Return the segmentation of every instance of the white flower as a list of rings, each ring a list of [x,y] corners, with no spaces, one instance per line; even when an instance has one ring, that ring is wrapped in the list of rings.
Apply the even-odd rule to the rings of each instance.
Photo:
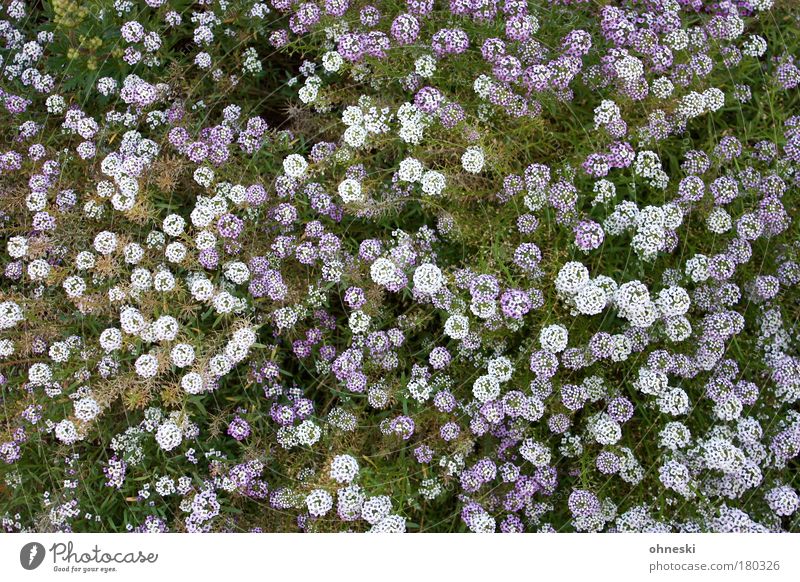
[[[190,292],[196,301],[206,301],[212,297],[214,293],[214,287],[212,282],[205,278],[198,278],[193,280],[190,286]]]
[[[82,278],[77,276],[71,276],[66,278],[62,284],[65,291],[69,297],[74,298],[81,297],[86,289],[87,288],[86,284]]]
[[[543,349],[557,354],[567,348],[568,342],[568,332],[567,328],[559,324],[554,324],[545,327],[540,331],[539,340]]]
[[[31,384],[35,386],[39,386],[44,385],[50,382],[52,378],[52,370],[47,364],[41,363],[35,363],[28,369],[28,377]]]
[[[298,92],[298,96],[301,101],[306,104],[313,103],[317,99],[318,93],[318,87],[315,85],[309,85],[307,84],[300,88]]]
[[[30,262],[27,269],[28,275],[32,280],[37,281],[45,280],[49,276],[51,269],[50,263],[43,259],[36,259]]]
[[[620,439],[622,435],[621,426],[608,414],[603,412],[590,417],[587,423],[588,430],[596,442],[602,445],[612,445],[617,443]]]
[[[178,241],[174,241],[167,245],[165,252],[165,256],[169,262],[176,263],[180,263],[186,256],[187,250],[184,244]]]
[[[322,433],[320,427],[310,420],[305,420],[295,428],[295,435],[299,444],[307,446],[311,446],[321,439]]]
[[[490,360],[487,367],[489,374],[500,382],[505,382],[511,379],[514,369],[513,365],[509,358],[501,356]]]
[[[207,230],[202,230],[196,234],[195,239],[195,245],[198,250],[203,250],[214,247],[216,243],[217,238],[215,234]]]
[[[250,279],[250,271],[246,264],[240,261],[232,261],[227,263],[223,267],[223,272],[225,277],[234,284],[242,284],[246,282]]]
[[[2,339],[0,342],[0,358],[6,358],[14,354],[15,350],[14,345],[12,340],[8,339]],[[58,344],[53,344],[55,345],[50,347],[49,353],[50,357],[55,361],[65,361],[66,359],[57,355],[53,353],[54,346]],[[68,358],[68,352],[67,355]]]
[[[372,525],[374,525],[378,523],[391,513],[391,501],[389,497],[384,495],[369,498],[364,503],[362,507],[362,516],[365,521]]]
[[[351,178],[347,178],[340,183],[337,190],[344,203],[353,203],[362,202],[365,198],[363,193],[361,184],[356,180]]]
[[[723,91],[714,87],[712,87],[703,92],[702,96],[705,103],[705,107],[710,111],[717,111],[723,106],[725,97]]]
[[[48,354],[53,361],[61,363],[66,362],[70,356],[70,345],[64,341],[57,341],[52,344],[48,350]]]
[[[415,71],[421,78],[429,78],[436,72],[436,60],[430,55],[423,55],[416,60],[414,65],[415,67]]]
[[[320,489],[315,489],[306,496],[306,505],[310,515],[317,517],[321,517],[327,514],[333,506],[333,500],[331,495],[327,491]]]
[[[469,332],[469,321],[467,317],[462,315],[452,315],[445,321],[444,332],[448,337],[458,340],[465,338]]]
[[[663,315],[667,317],[684,316],[691,306],[691,301],[688,293],[684,288],[677,286],[673,286],[662,289],[659,293],[655,303]]]
[[[217,354],[210,359],[208,363],[208,370],[213,376],[220,377],[229,373],[233,368],[233,362],[226,354]]]
[[[382,257],[375,260],[370,267],[370,274],[372,279],[376,284],[383,285],[389,284],[397,279],[397,268],[391,260]]]
[[[371,320],[370,316],[360,310],[356,310],[351,313],[348,320],[348,326],[353,334],[360,334],[365,332],[369,329],[369,325]]]
[[[594,109],[594,118],[595,128],[605,125],[620,118],[620,110],[617,104],[612,100],[602,100],[599,106]]]
[[[13,327],[18,323],[24,320],[23,312],[19,305],[12,301],[3,301],[0,305],[0,329],[9,329]]]
[[[162,224],[162,228],[167,235],[174,236],[179,236],[184,230],[186,223],[185,219],[176,214],[169,214],[164,220]]]
[[[72,421],[64,419],[55,426],[55,435],[57,439],[63,443],[68,445],[72,444],[78,440],[78,433]]]
[[[100,334],[99,341],[100,345],[106,353],[118,350],[122,344],[122,335],[119,329],[115,328],[107,328]]]
[[[354,478],[358,475],[359,467],[357,460],[351,455],[344,454],[335,456],[331,462],[330,473],[330,478],[341,484],[352,482]]]
[[[166,421],[158,427],[155,438],[162,450],[169,451],[173,450],[181,444],[183,437],[182,431],[174,421]]]
[[[669,414],[675,416],[685,414],[689,411],[690,403],[687,393],[682,388],[670,388],[658,397],[657,406],[662,413]]]
[[[231,369],[235,364],[244,360],[249,354],[249,346],[233,341],[229,341],[224,348],[224,356],[230,363]]]
[[[709,213],[706,218],[706,224],[709,231],[715,234],[722,234],[728,231],[732,228],[732,219],[729,213],[722,207],[716,206]]]
[[[370,528],[369,533],[406,533],[406,523],[404,518],[398,515],[388,515],[379,522]],[[487,515],[490,519],[494,519]]]
[[[120,321],[122,329],[125,333],[133,335],[139,334],[147,325],[143,316],[138,310],[132,307],[127,307],[122,310],[120,317]]]
[[[575,306],[580,313],[586,315],[596,315],[602,312],[607,303],[607,293],[600,287],[594,283],[590,283],[585,285],[580,289],[575,297]]]
[[[751,34],[743,45],[743,53],[748,56],[757,58],[763,56],[767,49],[767,42],[762,36]]]
[[[686,262],[685,270],[694,283],[699,283],[708,279],[709,275],[708,271],[709,263],[708,258],[704,255],[700,254],[696,254]]]
[[[100,412],[100,408],[97,402],[92,397],[84,397],[74,402],[75,417],[85,422],[88,422],[94,419]]]
[[[630,82],[636,81],[638,79],[644,74],[644,68],[642,62],[634,56],[628,55],[614,62],[614,67],[618,76],[625,81]]]
[[[565,264],[560,270],[555,282],[556,290],[563,295],[571,295],[578,292],[584,285],[588,283],[590,278],[588,269],[581,263],[576,261],[572,261]]]
[[[681,342],[691,336],[692,330],[691,322],[684,316],[679,316],[677,317],[666,317],[665,322],[664,330],[669,340],[675,342]]]
[[[156,357],[151,354],[143,354],[137,358],[135,364],[136,374],[143,378],[151,378],[157,375],[158,371],[158,361]]]
[[[344,142],[352,148],[358,149],[364,146],[369,132],[363,127],[359,125],[352,125],[345,130],[342,137]]]
[[[706,109],[706,102],[702,94],[692,91],[682,97],[678,105],[677,109],[680,114],[688,119],[702,115]]]
[[[397,174],[399,179],[406,182],[418,182],[422,177],[424,169],[422,163],[418,160],[414,158],[406,158],[400,162]]]
[[[446,185],[446,177],[441,173],[434,170],[429,170],[424,173],[421,180],[422,189],[424,193],[433,196],[440,196]]]
[[[436,265],[429,263],[425,263],[416,268],[413,277],[414,289],[424,294],[434,294],[440,290],[444,283],[444,278],[441,271]]]
[[[214,171],[210,168],[206,167],[200,167],[195,170],[193,174],[193,178],[196,183],[204,187],[210,187],[213,182],[215,175]]]
[[[462,155],[461,160],[462,166],[464,170],[470,173],[477,174],[482,170],[485,160],[483,150],[478,146],[469,146]]]
[[[254,330],[249,327],[243,327],[236,330],[232,335],[231,341],[248,349],[254,345],[257,339],[257,336]]]
[[[12,236],[7,243],[7,252],[11,258],[23,258],[27,253],[29,248],[27,239],[22,236]]]
[[[284,171],[287,176],[294,178],[302,178],[305,174],[308,167],[308,163],[303,156],[296,154],[290,154],[284,159],[283,164]]]
[[[678,28],[671,31],[665,35],[665,41],[670,48],[674,51],[680,51],[686,48],[689,43],[689,37],[687,31],[682,28]]]
[[[475,315],[483,319],[488,319],[493,317],[497,312],[497,301],[489,299],[475,298],[470,302],[470,311]]]
[[[56,115],[61,114],[66,106],[64,98],[59,95],[50,95],[46,100],[46,105],[48,113]]]
[[[229,313],[237,306],[237,299],[227,291],[221,291],[214,296],[213,301],[213,307],[218,314]]]
[[[156,341],[171,341],[175,339],[179,330],[179,325],[177,320],[173,316],[165,315],[158,318],[151,326],[151,330]]]
[[[181,378],[181,386],[187,393],[195,395],[201,393],[205,388],[205,384],[201,375],[196,372],[189,372]]]
[[[522,457],[536,467],[542,467],[546,466],[550,463],[552,454],[547,446],[531,438],[526,438],[520,447],[520,453]]]
[[[190,345],[185,343],[179,343],[173,347],[170,353],[171,362],[177,367],[182,368],[189,366],[194,362],[195,356],[194,348]]]
[[[135,243],[130,243],[125,246],[123,251],[126,264],[137,264],[143,258],[144,254],[144,250],[139,244]]]
[[[674,86],[671,80],[666,77],[659,77],[653,81],[652,86],[653,95],[661,99],[666,99],[670,97],[674,90]]]
[[[364,119],[364,115],[362,109],[356,106],[347,106],[342,114],[342,121],[345,125],[350,126],[359,126],[363,124]]]
[[[487,402],[491,400],[495,400],[500,394],[500,383],[496,377],[486,374],[482,376],[479,376],[472,385],[472,395],[475,396],[475,399],[481,402]]]
[[[82,251],[77,254],[75,261],[75,265],[78,270],[89,270],[95,266],[95,255],[88,251]]]
[[[323,55],[322,60],[322,64],[325,71],[330,72],[335,72],[339,70],[344,62],[343,58],[341,56],[338,52],[334,51],[329,51]]]
[[[94,247],[97,252],[103,255],[109,255],[116,249],[117,243],[117,238],[114,233],[107,231],[102,231],[95,236],[94,241]]]

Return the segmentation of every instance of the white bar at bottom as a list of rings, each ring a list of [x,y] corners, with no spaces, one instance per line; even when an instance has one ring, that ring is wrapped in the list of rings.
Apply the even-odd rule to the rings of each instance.
[[[800,536],[794,534],[399,534],[31,534],[0,534],[0,580],[61,580],[94,579],[141,582],[155,576],[160,580],[217,580],[228,582],[245,575],[255,580],[387,581],[426,582],[430,580],[491,581],[509,579],[522,581],[559,580],[631,580],[800,580]],[[40,559],[41,547],[46,554]]]

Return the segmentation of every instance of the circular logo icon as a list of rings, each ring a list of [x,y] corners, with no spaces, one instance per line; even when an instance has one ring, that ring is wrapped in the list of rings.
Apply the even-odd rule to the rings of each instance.
[[[46,554],[44,546],[37,542],[30,542],[23,546],[20,552],[20,562],[23,568],[27,570],[33,570],[40,566],[44,559]]]

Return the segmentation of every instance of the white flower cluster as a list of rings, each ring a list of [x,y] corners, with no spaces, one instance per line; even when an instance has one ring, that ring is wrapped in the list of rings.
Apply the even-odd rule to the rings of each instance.
[[[339,483],[350,483],[355,479],[359,471],[359,466],[357,460],[351,455],[344,454],[335,456],[331,462],[330,473],[330,478]]]
[[[712,87],[701,93],[692,91],[683,96],[680,100],[677,107],[677,113],[685,119],[690,119],[698,117],[709,112],[714,112],[720,109],[724,104],[724,92],[718,88]]]
[[[310,104],[316,101],[323,81],[317,75],[311,75],[306,78],[304,86],[298,91],[298,96],[303,103]]]
[[[612,279],[603,275],[590,279],[588,268],[580,262],[572,261],[562,266],[556,279],[556,289],[560,297],[578,313],[585,315],[596,315],[602,312],[611,301],[617,288],[616,282]]]
[[[592,203],[593,206],[600,204],[605,204],[611,201],[616,195],[616,187],[614,183],[606,179],[602,179],[595,182],[593,188],[594,197]]]
[[[183,432],[176,422],[169,420],[160,425],[157,430],[155,437],[156,441],[162,450],[169,452],[179,446],[183,439]]]
[[[423,193],[432,196],[440,196],[446,186],[446,179],[443,174],[435,170],[425,170],[424,165],[420,161],[412,157],[401,160],[396,175],[397,179],[402,182],[415,183],[420,183]]]
[[[397,109],[396,117],[400,125],[398,132],[399,137],[406,143],[416,145],[422,142],[424,135],[424,130],[430,125],[431,121],[430,116],[422,111],[415,105],[411,103],[405,103]]]
[[[477,146],[469,146],[462,155],[461,160],[462,167],[466,172],[474,174],[480,173],[483,168],[485,161],[484,153],[481,147]]]
[[[283,168],[286,175],[293,178],[302,178],[305,174],[308,167],[308,163],[304,157],[298,154],[289,154],[283,161]]]
[[[604,99],[594,110],[594,123],[596,129],[600,127],[621,119],[621,113],[617,104],[612,100]]]
[[[634,170],[637,175],[643,177],[653,187],[659,189],[665,189],[669,182],[669,177],[663,169],[660,158],[655,152],[647,150],[638,151],[634,164]]]
[[[12,328],[24,320],[23,312],[20,306],[13,301],[4,301],[0,303],[0,329],[8,329]]]
[[[313,446],[322,436],[322,430],[316,423],[311,420],[306,419],[296,426],[282,426],[278,431],[277,438],[278,442],[283,448],[288,449],[300,446]]]
[[[539,341],[543,349],[552,353],[558,353],[563,351],[567,348],[568,342],[568,331],[565,326],[558,324],[553,324],[544,327],[540,330]]]
[[[743,44],[742,51],[745,55],[758,58],[764,55],[768,47],[767,41],[761,35],[750,34]]]
[[[361,183],[357,180],[352,178],[347,178],[340,182],[337,191],[342,200],[345,204],[358,203],[365,201],[365,193],[363,192]]]
[[[431,263],[424,263],[417,267],[414,272],[413,277],[414,290],[426,295],[432,295],[438,292],[444,285],[444,277],[439,267]]]
[[[677,204],[669,202],[661,206],[649,206],[639,209],[633,201],[624,201],[616,205],[612,213],[608,215],[603,224],[606,234],[613,236],[632,230],[636,230],[630,245],[640,258],[646,261],[653,261],[659,252],[665,250],[670,232],[674,232],[683,222],[683,212]]]
[[[359,99],[358,106],[347,106],[342,115],[342,121],[347,127],[342,136],[344,143],[357,150],[366,146],[369,136],[387,133],[390,129],[389,123],[392,117],[389,108],[377,108],[368,97],[363,96]]]
[[[125,212],[131,210],[135,205],[139,189],[138,176],[154,162],[160,151],[159,146],[153,141],[142,137],[138,132],[132,130],[125,133],[122,137],[119,149],[127,151],[134,150],[138,153],[134,162],[130,156],[115,152],[108,154],[101,162],[100,169],[107,176],[113,178],[114,182],[102,181],[98,183],[97,188],[98,194],[103,198],[110,196],[112,206],[116,211]],[[84,207],[85,213],[89,216],[101,215],[105,206],[95,206],[90,200]]]

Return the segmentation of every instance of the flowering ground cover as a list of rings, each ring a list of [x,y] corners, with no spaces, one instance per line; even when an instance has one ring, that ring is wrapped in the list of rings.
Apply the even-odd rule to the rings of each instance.
[[[603,0],[599,1],[451,0],[4,0],[0,5],[0,343],[0,521],[4,532],[92,531],[439,532],[799,531],[800,379],[800,239],[797,226],[800,176],[800,9],[794,0]]]

